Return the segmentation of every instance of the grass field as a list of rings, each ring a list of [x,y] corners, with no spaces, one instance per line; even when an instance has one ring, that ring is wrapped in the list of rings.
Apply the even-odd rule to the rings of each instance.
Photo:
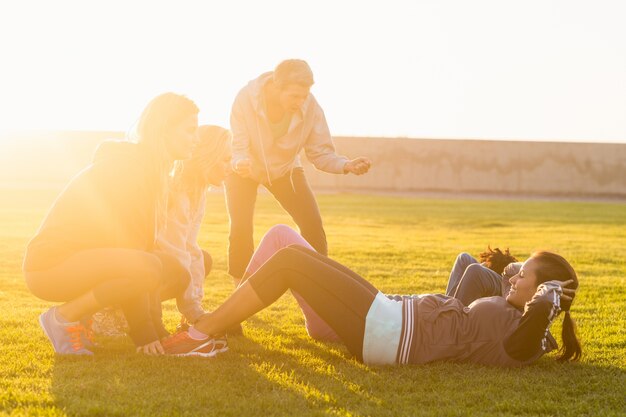
[[[1,415],[92,416],[264,416],[281,415],[394,416],[417,415],[626,415],[626,204],[529,201],[468,201],[346,195],[320,195],[319,201],[326,228],[331,256],[360,273],[385,292],[402,293],[443,292],[452,262],[459,251],[477,254],[487,246],[507,246],[521,259],[537,249],[552,249],[566,256],[578,271],[581,284],[571,315],[577,320],[584,349],[584,359],[578,364],[557,364],[551,355],[524,369],[500,369],[473,365],[444,363],[419,366],[367,368],[350,357],[342,345],[317,343],[307,338],[296,302],[289,296],[244,323],[245,337],[230,338],[230,351],[214,359],[139,357],[128,339],[101,339],[103,346],[93,358],[57,357],[37,324],[37,316],[50,305],[30,295],[21,277],[20,264],[25,244],[35,231],[56,194],[56,190],[13,190],[1,190],[0,223],[0,407]],[[231,292],[231,282],[226,273],[227,218],[221,193],[210,196],[200,242],[214,256],[214,270],[206,282],[206,307],[213,308]],[[257,206],[255,239],[275,223],[292,223],[271,198],[261,194]],[[165,309],[166,326],[173,330],[178,318],[173,303],[167,302]],[[560,335],[559,322],[552,329]]]

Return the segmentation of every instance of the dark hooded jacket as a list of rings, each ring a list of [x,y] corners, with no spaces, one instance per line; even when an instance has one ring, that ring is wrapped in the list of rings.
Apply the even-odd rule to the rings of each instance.
[[[34,237],[28,244],[22,269],[27,272],[44,270],[53,267],[79,251],[97,248],[127,248],[152,251],[155,240],[155,221],[157,202],[157,196],[155,184],[155,174],[148,158],[140,149],[141,145],[122,141],[105,141],[97,149],[92,163],[76,175],[57,198]]]

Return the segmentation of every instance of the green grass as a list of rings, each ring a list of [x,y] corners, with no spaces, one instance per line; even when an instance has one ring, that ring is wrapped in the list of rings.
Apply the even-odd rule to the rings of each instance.
[[[2,190],[0,215],[0,413],[6,415],[158,416],[229,415],[254,416],[286,415],[389,416],[420,415],[626,415],[626,205],[616,203],[521,201],[468,201],[346,195],[320,195],[319,200],[329,241],[330,255],[360,273],[386,293],[444,292],[449,270],[457,252],[465,251],[476,254],[488,245],[509,247],[520,259],[537,249],[554,249],[573,262],[582,282],[572,312],[577,322],[585,351],[580,364],[557,364],[552,354],[521,370],[445,363],[402,367],[366,367],[350,357],[342,345],[313,342],[306,335],[296,302],[289,296],[244,323],[245,337],[231,338],[229,352],[213,360],[138,356],[127,339],[102,339],[103,347],[94,358],[57,357],[37,324],[37,316],[50,305],[28,294],[19,269],[25,245],[38,226],[57,192],[50,190]],[[225,273],[228,220],[221,194],[210,195],[200,243],[214,255],[214,270],[206,282],[206,305],[215,308],[231,291],[231,282]],[[270,197],[261,194],[257,206],[255,239],[275,223],[293,224]],[[172,302],[165,306],[166,325],[172,330],[178,317]],[[558,334],[560,330],[557,322],[553,329]]]

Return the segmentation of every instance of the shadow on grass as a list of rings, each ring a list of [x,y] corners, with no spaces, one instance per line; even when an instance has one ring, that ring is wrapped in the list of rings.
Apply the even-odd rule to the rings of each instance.
[[[178,416],[233,415],[244,416],[299,415],[434,415],[484,414],[549,415],[619,414],[622,410],[625,373],[618,367],[583,364],[561,365],[546,357],[535,365],[520,369],[505,369],[447,363],[418,366],[368,368],[352,359],[340,345],[305,342],[276,330],[275,337],[262,345],[249,338],[240,337],[231,340],[231,351],[213,359],[160,357],[154,358],[128,353],[130,349],[108,349],[92,358],[57,357],[54,366],[51,391],[57,406],[69,415],[86,416]]]
[[[382,403],[358,387],[357,383],[338,374],[331,362],[341,362],[351,370],[359,369],[366,374],[372,372],[359,363],[340,357],[336,349],[326,349],[310,344],[301,347],[285,346],[266,348],[249,339],[239,337],[231,340],[232,350],[213,359],[160,357],[156,358],[137,355],[126,350],[101,352],[93,357],[56,357],[53,371],[51,392],[55,400],[55,405],[70,415],[100,416],[133,415],[167,416],[178,415],[289,415],[334,410],[340,414],[360,414],[355,410],[347,409],[343,403],[361,404],[364,400],[378,407]]]

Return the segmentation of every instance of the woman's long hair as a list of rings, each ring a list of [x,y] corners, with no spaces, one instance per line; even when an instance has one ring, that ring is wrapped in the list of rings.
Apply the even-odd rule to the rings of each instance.
[[[173,167],[173,159],[166,146],[166,139],[171,135],[174,128],[188,117],[198,113],[199,109],[193,101],[184,96],[169,92],[157,96],[151,100],[145,108],[130,135],[129,139],[139,144],[142,152],[148,161],[148,166],[151,171],[147,176],[148,180],[147,186],[155,198],[156,210],[155,226],[158,230],[164,223],[166,219],[167,203],[167,191],[169,175]]]
[[[577,289],[579,284],[576,272],[568,262],[561,256],[552,252],[542,251],[532,253],[531,258],[537,261],[539,265],[536,271],[537,281],[537,285],[547,281],[555,280],[562,281],[573,280],[573,282],[564,288]],[[563,343],[559,352],[558,361],[577,361],[581,357],[582,351],[580,342],[576,334],[576,328],[574,320],[571,317],[570,309],[575,295],[573,295],[571,301],[561,300],[560,308],[564,313],[564,317],[562,327],[562,339]]]

